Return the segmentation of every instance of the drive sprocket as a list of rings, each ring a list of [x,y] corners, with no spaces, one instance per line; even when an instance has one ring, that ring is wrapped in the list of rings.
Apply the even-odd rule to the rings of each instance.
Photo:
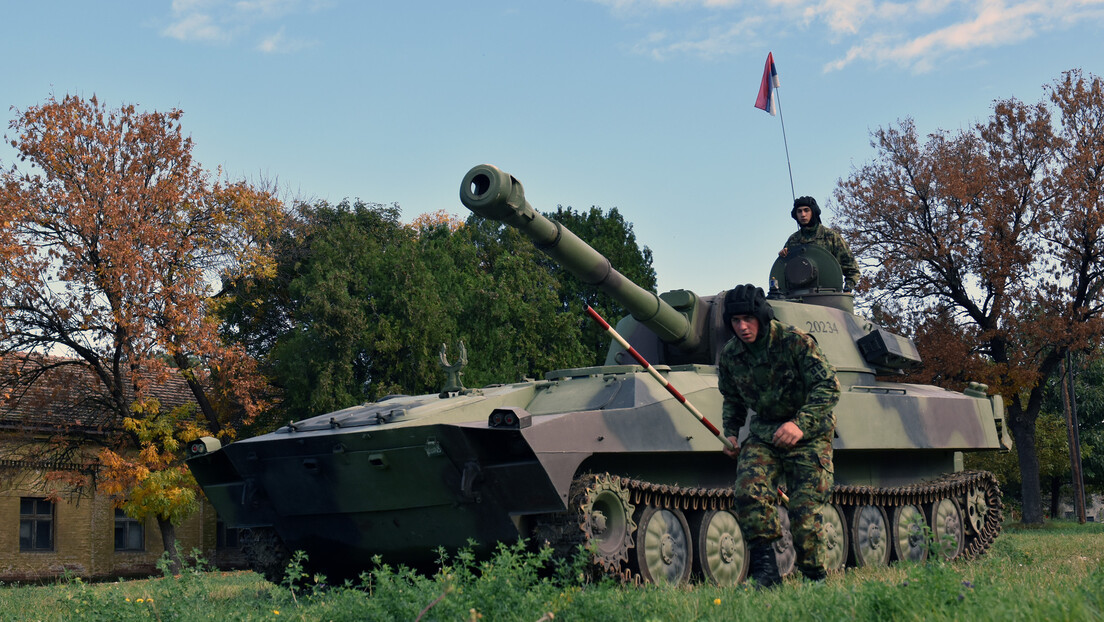
[[[604,473],[595,475],[586,475],[576,479],[573,497],[573,507],[578,512],[579,526],[585,536],[585,543],[592,551],[594,562],[608,574],[615,575],[620,574],[628,560],[628,550],[634,546],[634,537],[637,526],[633,518],[635,507],[631,502],[629,489],[623,485],[620,477]]]

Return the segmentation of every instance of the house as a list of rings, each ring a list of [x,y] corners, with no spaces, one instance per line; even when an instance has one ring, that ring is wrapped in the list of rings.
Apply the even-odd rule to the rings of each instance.
[[[95,403],[91,374],[76,366],[55,367],[36,380],[29,390],[10,382],[12,375],[30,373],[28,365],[7,358],[0,367],[0,581],[33,581],[74,575],[90,579],[155,574],[163,550],[160,532],[154,519],[138,521],[115,509],[110,499],[96,490],[100,438],[106,440],[112,431],[107,410]],[[221,567],[242,567],[244,563],[235,530],[223,528],[210,504],[203,500],[198,511],[175,529],[179,552],[185,555],[198,548],[207,561]],[[167,409],[194,400],[184,380],[174,377],[149,390]],[[58,447],[58,438],[81,438],[84,442],[64,452],[42,452],[45,447]],[[68,490],[59,498],[50,495],[51,488]]]
[[[1088,522],[1104,522],[1104,495],[1096,494],[1086,494],[1085,498],[1086,518]],[[1073,493],[1071,493],[1063,498],[1060,504],[1060,515],[1067,519],[1076,519],[1077,517],[1075,505],[1071,498]]]

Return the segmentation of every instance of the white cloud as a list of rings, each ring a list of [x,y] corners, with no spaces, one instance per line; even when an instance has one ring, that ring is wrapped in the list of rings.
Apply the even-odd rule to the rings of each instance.
[[[840,69],[859,59],[895,64],[919,73],[931,71],[945,56],[984,47],[994,48],[1019,43],[1036,35],[1039,30],[1052,27],[1055,8],[1051,2],[1007,2],[1003,0],[985,0],[972,6],[970,12],[953,21],[944,19],[943,27],[922,29],[896,36],[883,32],[874,32],[849,49],[846,55],[825,65],[825,71]],[[944,2],[927,2],[928,17],[943,17],[929,11],[953,8]],[[1089,4],[1077,2],[1071,4]]]
[[[311,47],[315,44],[304,40],[297,40],[289,39],[285,33],[286,29],[282,26],[277,32],[267,37],[263,38],[257,47],[258,50],[266,53],[288,53]]]
[[[192,12],[182,16],[167,27],[161,31],[166,36],[184,41],[196,40],[203,41],[216,41],[229,39],[229,35],[213,22],[210,15],[196,12]]]
[[[258,45],[258,49],[263,52],[270,53],[276,52],[281,50],[284,39],[285,32],[285,28],[280,28],[276,33],[266,38],[262,39],[261,43]]]
[[[804,37],[819,37],[848,51],[824,65],[824,71],[835,71],[859,61],[894,64],[916,72],[928,71],[950,56],[982,47],[993,48],[1024,42],[1046,31],[1060,30],[1089,21],[1104,23],[1104,0],[770,0],[754,2],[747,0],[591,0],[609,8],[617,17],[631,18],[634,25],[663,24],[653,29],[664,36],[645,35],[632,49],[660,59],[679,54],[691,54],[710,58],[738,53],[763,43],[756,33],[774,33],[775,39],[794,33]]]
[[[228,42],[251,36],[252,30],[256,27],[275,25],[274,34],[263,37],[256,48],[263,52],[287,52],[310,47],[313,43],[291,37],[286,32],[287,27],[279,22],[287,21],[294,29],[294,22],[290,17],[304,13],[315,12],[332,6],[332,0],[173,0],[171,7],[171,23],[161,31],[163,35],[184,41]]]
[[[803,13],[806,23],[821,20],[825,22],[832,31],[852,34],[858,32],[865,19],[873,13],[875,3],[871,0],[828,0],[806,7]]]
[[[234,4],[234,9],[241,15],[259,18],[276,18],[296,12],[302,3],[297,0],[240,0]]]
[[[668,32],[652,32],[636,46],[635,51],[649,55],[659,60],[681,54],[693,54],[707,58],[721,57],[727,54],[742,41],[753,35],[761,20],[755,16],[735,23],[711,28],[705,33],[697,37],[672,38]]]
[[[183,14],[195,12],[210,6],[224,4],[223,0],[172,0],[171,7],[174,14]]]

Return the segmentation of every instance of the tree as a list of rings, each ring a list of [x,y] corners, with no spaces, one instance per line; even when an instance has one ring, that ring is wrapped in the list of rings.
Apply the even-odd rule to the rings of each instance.
[[[575,278],[560,270],[555,272],[544,262],[545,256],[529,239],[512,227],[472,215],[463,227],[448,242],[454,256],[460,258],[458,268],[459,278],[447,278],[442,274],[438,275],[438,283],[453,282],[455,291],[453,312],[457,320],[457,337],[468,344],[470,367],[468,374],[473,386],[495,383],[515,382],[525,378],[538,378],[549,370],[590,365],[595,357],[582,340],[579,317],[562,303],[565,285]]]
[[[283,397],[277,414],[297,419],[328,412],[388,394],[423,389],[436,381],[437,346],[450,325],[433,278],[419,254],[415,233],[400,222],[400,208],[358,201],[330,205],[325,202],[299,206],[299,219],[274,243],[276,266],[271,274],[251,274],[227,281],[228,302],[221,307],[224,335],[237,341],[263,360],[264,370]]]
[[[1083,481],[1087,495],[1104,489],[1104,458],[1101,454],[1101,434],[1104,429],[1104,361],[1097,351],[1088,351],[1071,357],[1074,376],[1074,399],[1077,415],[1081,449],[1081,462]],[[1072,487],[1072,470],[1064,405],[1062,394],[1062,384],[1066,379],[1065,374],[1058,374],[1048,380],[1042,413],[1053,413],[1058,423],[1062,457],[1052,472],[1052,516],[1057,507],[1058,488]],[[1044,477],[1048,471],[1045,461],[1041,458]]]
[[[132,405],[134,416],[125,418],[122,423],[124,429],[136,439],[136,451],[120,453],[108,448],[101,452],[102,466],[98,488],[113,499],[114,504],[130,517],[143,521],[152,516],[158,523],[165,549],[169,555],[174,573],[179,571],[181,566],[175,538],[175,527],[198,509],[197,493],[199,488],[191,472],[179,459],[182,445],[211,433],[199,425],[193,407],[186,405],[162,412],[158,399],[149,399]]]
[[[1087,493],[1104,493],[1104,360],[1097,351],[1073,357],[1075,395],[1081,445],[1083,477]],[[1056,400],[1060,403],[1061,397],[1056,382],[1052,381],[1048,401]]]
[[[300,207],[300,222],[277,243],[277,268],[272,276],[239,280],[228,288],[235,303],[224,306],[224,333],[247,345],[261,357],[273,384],[283,391],[279,415],[296,419],[328,412],[393,393],[428,393],[441,391],[445,377],[438,364],[441,344],[448,344],[453,362],[458,356],[457,343],[463,340],[472,356],[464,372],[469,385],[516,380],[541,363],[555,360],[556,348],[541,348],[539,300],[545,300],[553,318],[545,324],[555,327],[556,288],[546,271],[535,264],[532,246],[519,238],[505,245],[489,238],[497,233],[437,218],[423,218],[410,227],[401,224],[399,207],[353,202],[331,206],[323,202]]]
[[[430,231],[441,226],[447,228],[449,232],[454,232],[464,225],[464,221],[458,218],[445,210],[441,209],[431,213],[423,213],[416,217],[409,226],[412,231],[417,232]]]
[[[996,101],[988,121],[954,133],[938,131],[921,144],[912,120],[873,133],[877,159],[855,171],[835,192],[843,223],[842,230],[868,269],[862,292],[867,301],[914,330],[927,365],[916,378],[961,387],[965,359],[972,374],[1006,397],[1007,415],[1020,463],[1025,524],[1043,521],[1035,430],[1048,378],[1054,375],[1066,351],[1090,347],[1102,334],[1101,308],[1104,283],[1104,176],[1104,82],[1071,70],[1045,89],[1053,109],[1044,100],[1032,106],[1014,99]],[[959,342],[969,344],[968,352],[950,353]]]
[[[228,303],[222,307],[224,335],[237,341],[262,360],[265,371],[284,396],[277,416],[296,419],[320,414],[397,392],[417,394],[441,392],[445,376],[439,365],[440,347],[446,344],[449,363],[458,360],[458,342],[464,342],[469,357],[463,380],[469,388],[515,381],[554,369],[592,365],[603,360],[608,342],[585,341],[576,280],[551,264],[529,240],[512,228],[471,215],[463,224],[441,212],[416,218],[412,225],[401,225],[399,207],[368,204],[359,201],[331,206],[324,203],[300,206],[299,217],[275,243],[277,265],[271,275],[245,278],[228,284]],[[608,224],[599,210],[578,221],[608,235],[597,246],[615,256],[635,254],[650,272],[650,251],[637,251],[630,228],[614,210]],[[654,285],[654,273],[641,279],[647,288]]]
[[[1048,516],[1057,518],[1062,486],[1070,481],[1070,462],[1065,421],[1061,415],[1052,411],[1043,410],[1038,417],[1036,423],[1035,437],[1040,479],[1047,484],[1049,495]],[[973,453],[966,458],[967,468],[987,470],[995,474],[1004,487],[1019,484],[1022,491],[1021,470],[1016,452]],[[1022,496],[1016,494],[1014,490],[1009,490],[1007,494],[1014,499],[1013,504],[1019,504],[1022,512]]]
[[[607,258],[615,269],[640,287],[654,292],[656,288],[656,273],[652,265],[652,252],[648,246],[640,247],[637,243],[632,224],[625,221],[616,207],[605,213],[599,208],[593,206],[585,212],[576,212],[570,207],[558,206],[556,212],[544,215],[561,223]],[[609,335],[583,314],[586,305],[591,306],[604,317],[613,321],[628,314],[624,307],[594,287],[585,284],[546,258],[541,263],[546,263],[554,273],[563,275],[560,296],[563,307],[579,318],[585,347],[598,355],[593,359],[593,364],[603,364],[609,345]]]
[[[211,282],[219,273],[265,270],[264,229],[278,226],[283,207],[270,192],[242,183],[215,182],[191,157],[192,141],[181,133],[181,111],[139,112],[133,104],[110,110],[97,100],[68,96],[20,111],[10,125],[15,134],[10,140],[26,170],[15,164],[0,173],[0,353],[23,361],[22,384],[33,384],[54,368],[77,367],[96,378],[95,398],[107,416],[104,461],[111,480],[111,453],[121,456],[126,448],[143,449],[141,428],[151,388],[178,374],[188,383],[197,401],[202,425],[192,420],[186,429],[233,435],[233,427],[249,421],[263,405],[251,360],[237,348],[224,346],[206,312],[212,300]],[[143,453],[149,476],[179,467],[179,462]],[[155,512],[168,550],[177,513]],[[122,507],[138,508],[136,497],[127,497]],[[156,495],[145,496],[152,508]],[[65,450],[59,442],[51,450]]]

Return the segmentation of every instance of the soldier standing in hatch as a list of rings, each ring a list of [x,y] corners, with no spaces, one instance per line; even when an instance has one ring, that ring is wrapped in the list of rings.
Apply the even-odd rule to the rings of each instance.
[[[839,263],[844,277],[844,291],[850,291],[857,284],[860,274],[857,264],[847,244],[838,232],[822,224],[820,218],[821,210],[813,197],[803,196],[795,200],[791,215],[799,225],[799,230],[788,238],[784,247],[778,254],[782,257],[786,257],[790,248],[798,245],[811,244],[822,247],[835,257]]]
[[[783,481],[788,485],[788,509],[797,557],[797,569],[807,578],[817,582],[825,580],[825,545],[819,507],[828,502],[833,482],[832,444],[835,420],[832,410],[841,395],[835,371],[810,335],[776,321],[761,289],[749,284],[739,286],[725,294],[723,318],[737,338],[729,341],[721,352],[719,363],[719,389],[722,395],[724,432],[735,448],[724,453],[738,459],[736,490],[736,511],[741,529],[749,542],[750,576],[759,587],[768,588],[781,581],[772,543],[782,537],[778,508],[777,485]],[[737,446],[738,432],[746,421],[749,408],[755,411],[744,446]]]

